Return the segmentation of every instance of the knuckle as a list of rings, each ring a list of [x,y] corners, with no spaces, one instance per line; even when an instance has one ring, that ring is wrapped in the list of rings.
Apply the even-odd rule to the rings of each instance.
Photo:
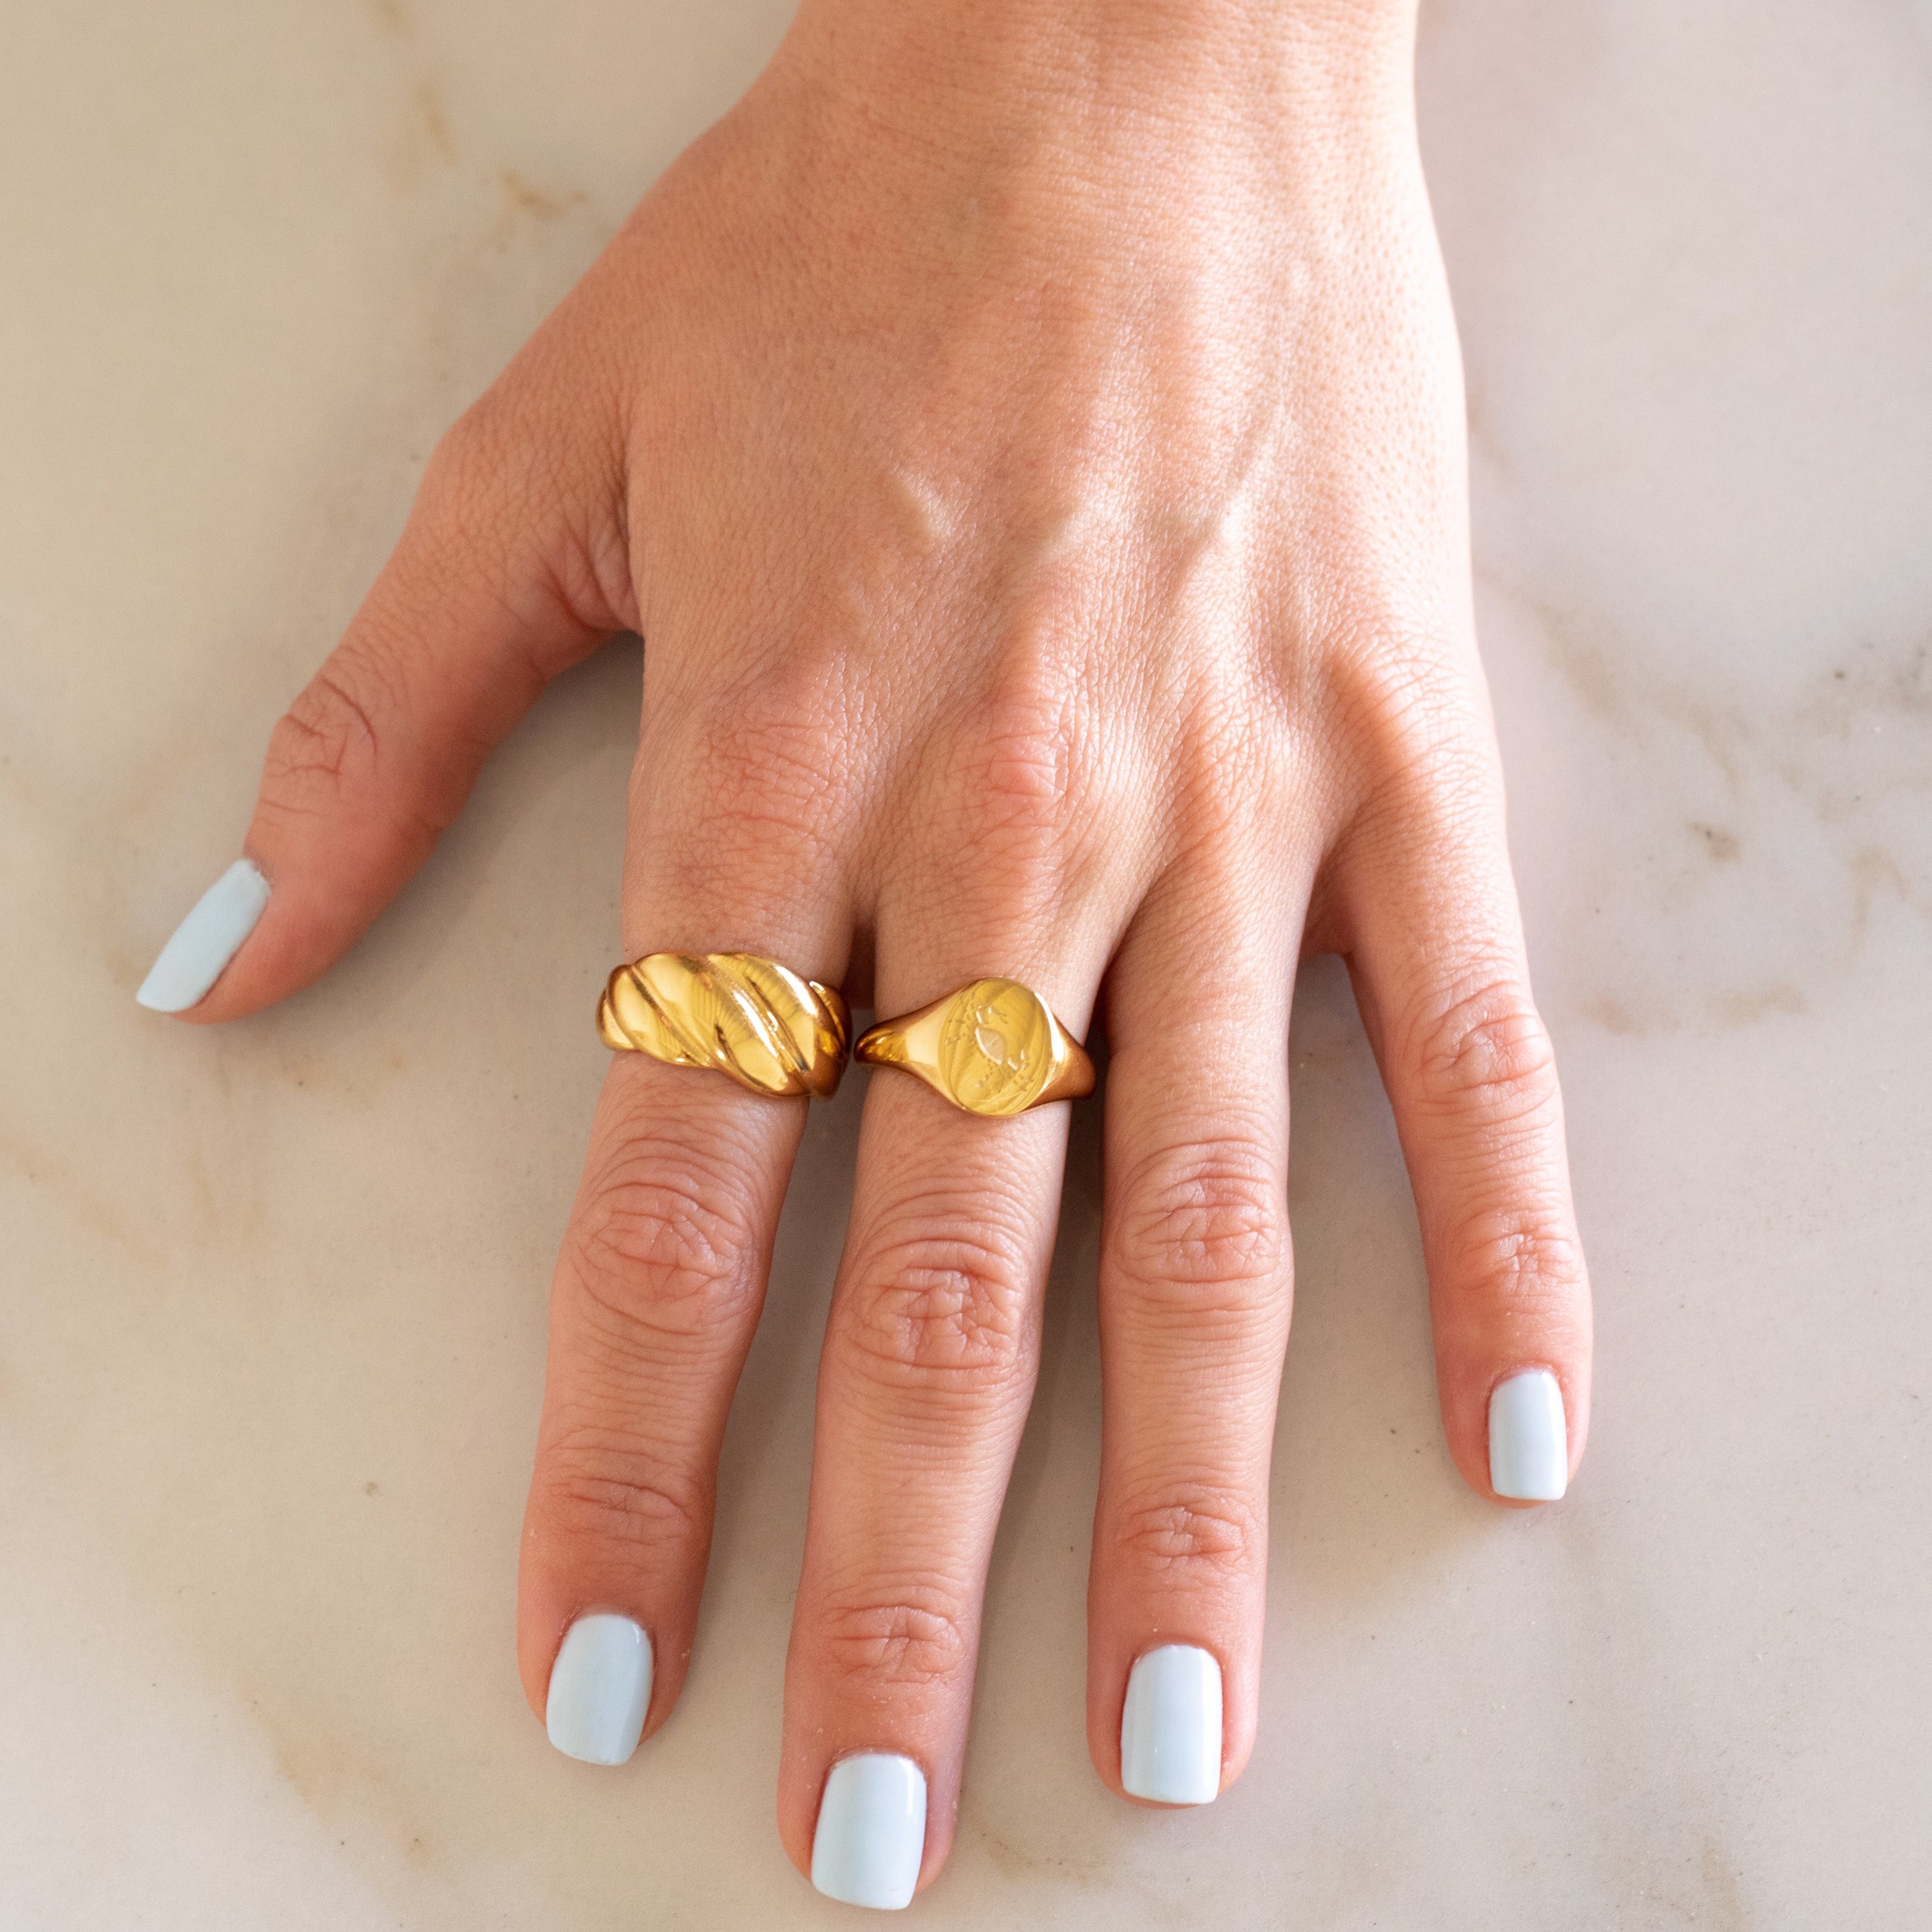
[[[1060,853],[1071,831],[1094,807],[1096,778],[1074,670],[1051,643],[1030,638],[1011,648],[989,688],[958,713],[940,748],[941,784],[947,808],[1007,862],[1049,859]]]
[[[633,1553],[702,1540],[709,1533],[710,1500],[698,1484],[652,1460],[640,1446],[615,1432],[587,1425],[565,1429],[546,1448],[538,1482],[538,1511],[547,1531],[574,1547]]]
[[[1452,1280],[1477,1288],[1489,1312],[1506,1324],[1524,1321],[1540,1328],[1568,1317],[1585,1273],[1580,1243],[1568,1213],[1554,1204],[1546,1207],[1486,1208],[1467,1216],[1454,1230],[1448,1246]]]
[[[1486,811],[1500,808],[1500,775],[1480,680],[1471,674],[1474,659],[1434,620],[1382,610],[1360,619],[1334,638],[1326,658],[1322,708],[1335,722],[1363,798],[1374,800],[1378,814],[1402,821],[1420,812],[1432,820],[1480,802]]]
[[[952,758],[961,788],[975,802],[990,830],[1004,825],[1024,830],[1052,824],[1064,810],[1070,790],[1074,746],[1066,712],[1033,694],[1003,691],[981,702],[959,734]]]
[[[1219,1127],[1182,1146],[1166,1149],[1143,1160],[1127,1176],[1120,1191],[1124,1205],[1114,1241],[1114,1263],[1126,1281],[1142,1288],[1180,1292],[1178,1299],[1191,1316],[1222,1304],[1241,1312],[1276,1292],[1286,1270],[1288,1248],[1285,1188],[1275,1161],[1259,1136],[1243,1136]]]
[[[705,791],[721,806],[764,824],[778,818],[788,824],[808,823],[820,815],[839,788],[838,747],[835,735],[810,716],[774,707],[734,718],[712,729],[700,758]]]
[[[680,760],[676,795],[694,802],[704,817],[704,836],[689,841],[693,867],[713,878],[725,870],[740,874],[775,860],[789,872],[835,848],[854,787],[850,769],[850,739],[812,697],[776,692],[720,705],[704,725],[687,761]]]
[[[853,1684],[873,1688],[881,1684],[914,1688],[952,1682],[972,1668],[973,1646],[964,1620],[938,1589],[902,1592],[895,1597],[836,1604],[827,1607],[820,1631],[825,1658],[838,1677]]]
[[[1451,740],[1454,721],[1464,711],[1452,648],[1442,627],[1426,610],[1408,609],[1382,598],[1356,610],[1329,636],[1327,658],[1331,691],[1346,716],[1388,749],[1408,746],[1424,750]]]
[[[758,1295],[758,1246],[742,1187],[688,1144],[670,1144],[642,1135],[627,1140],[594,1178],[571,1230],[568,1251],[572,1269],[587,1308],[608,1342],[625,1348],[653,1340],[693,1339],[746,1315]]]
[[[452,421],[436,441],[424,466],[419,495],[442,503],[466,500],[496,474],[514,440],[510,420],[511,410],[500,382],[488,389]]]
[[[1292,752],[1287,734],[1244,691],[1204,698],[1176,738],[1170,760],[1178,838],[1180,849],[1198,860],[1220,863],[1251,843],[1257,824],[1267,825],[1288,789]]]
[[[1114,1519],[1113,1542],[1117,1559],[1135,1574],[1178,1580],[1226,1580],[1250,1574],[1264,1557],[1264,1522],[1258,1509],[1234,1490],[1220,1484],[1196,1482],[1168,1487],[1126,1503]]]
[[[1415,1044],[1414,1061],[1418,1096],[1426,1107],[1465,1115],[1474,1112],[1487,1126],[1500,1127],[1531,1122],[1553,1113],[1559,1099],[1554,1058],[1549,1035],[1526,988],[1516,978],[1504,976],[1471,991],[1455,992],[1426,1016]]]
[[[472,568],[494,548],[505,554],[514,550],[534,527],[550,527],[559,506],[583,501],[580,477],[601,472],[580,470],[566,458],[574,445],[554,433],[555,418],[538,403],[513,366],[448,426],[431,451],[418,486],[411,526],[416,541],[430,553],[442,552],[448,562]]]
[[[1023,1366],[1028,1340],[1028,1269],[1015,1246],[982,1226],[976,1227],[962,1215],[939,1227],[886,1238],[862,1256],[844,1306],[844,1336],[869,1371],[884,1381],[917,1388],[992,1388],[1010,1381]]]
[[[1103,817],[1102,784],[1092,754],[1091,733],[1080,722],[1076,694],[1044,671],[1002,672],[994,689],[973,700],[943,728],[922,771],[924,809],[908,830],[908,863],[926,868],[938,860],[965,919],[996,916],[1009,928],[1051,925],[1082,887],[1082,875],[1102,862],[1107,848],[1097,830]]]
[[[1372,695],[1361,700],[1361,708],[1380,754],[1378,763],[1399,779],[1430,782],[1461,766],[1468,757],[1468,734],[1462,706],[1454,701],[1442,680],[1418,662],[1400,661],[1380,667],[1376,674]]]
[[[304,688],[272,731],[261,787],[264,803],[281,816],[298,817],[321,810],[374,775],[382,747],[377,722],[384,709],[374,674],[365,664],[346,663],[339,652]]]

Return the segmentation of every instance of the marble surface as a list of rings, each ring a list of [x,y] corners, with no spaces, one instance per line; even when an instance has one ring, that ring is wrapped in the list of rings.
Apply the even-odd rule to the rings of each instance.
[[[0,1928],[769,1927],[854,1922],[798,1879],[771,1821],[789,1594],[800,1546],[814,1344],[843,1217],[861,1082],[814,1120],[724,1462],[718,1548],[687,1694],[664,1735],[615,1774],[562,1760],[522,1702],[512,1664],[514,1553],[539,1392],[544,1287],[603,1054],[585,1020],[614,934],[634,645],[566,680],[486,776],[468,816],[406,896],[325,984],[218,1036],[163,1023],[132,999],[159,940],[233,853],[270,722],[334,636],[398,530],[425,450],[584,266],[637,194],[754,72],[784,23],[777,0],[184,0],[14,9],[0,64]],[[1513,1515],[1486,1507],[1456,1478],[1439,1437],[1413,1216],[1372,1068],[1334,962],[1311,970],[1298,997],[1294,1201],[1300,1286],[1274,1485],[1275,1535],[1262,1743],[1244,1781],[1211,1809],[1136,1814],[1107,1797],[1088,1768],[1081,1725],[1087,1526],[1096,1467],[1096,1144],[1091,1108],[1078,1125],[1039,1397],[1021,1455],[988,1595],[986,1644],[958,1847],[916,1911],[933,1928],[1900,1928],[1923,1922],[1932,1732],[1932,8],[1443,0],[1427,10],[1421,92],[1433,185],[1470,372],[1480,614],[1540,985],[1566,1075],[1581,1210],[1600,1317],[1591,1452],[1570,1498]],[[438,975],[463,958],[499,963],[480,989],[481,1025],[445,1024]]]

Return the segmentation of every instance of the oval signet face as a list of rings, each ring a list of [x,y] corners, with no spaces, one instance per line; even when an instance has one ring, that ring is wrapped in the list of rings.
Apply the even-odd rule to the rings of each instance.
[[[938,1070],[949,1094],[962,1107],[983,1115],[1004,1116],[1018,1113],[1030,1106],[1046,1085],[1053,1072],[1053,1024],[1045,1006],[1028,988],[1013,980],[990,979],[976,981],[952,996],[938,1044]]]

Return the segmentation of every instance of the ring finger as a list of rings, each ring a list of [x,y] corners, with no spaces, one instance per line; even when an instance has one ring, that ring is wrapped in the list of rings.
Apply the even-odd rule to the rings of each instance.
[[[868,1093],[859,1152],[855,1204],[821,1360],[807,1546],[789,1652],[778,1811],[787,1850],[821,1892],[853,1904],[901,1907],[944,1863],[959,1787],[987,1562],[1035,1375],[1042,1291],[1053,1242],[1067,1130],[1066,1109],[1055,1104],[1004,1119],[969,1115],[905,1075],[881,1070]],[[902,1014],[982,974],[1024,978],[1077,1036],[1084,1031],[1111,938],[1076,911],[1084,896],[1069,892],[1053,920],[961,917],[957,896],[940,912],[937,894],[883,913],[879,926],[879,1011]]]

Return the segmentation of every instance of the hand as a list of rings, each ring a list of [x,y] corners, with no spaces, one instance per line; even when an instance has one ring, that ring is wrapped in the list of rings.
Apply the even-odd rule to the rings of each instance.
[[[1155,1696],[1132,1720],[1207,1727],[1204,1786],[1132,1778],[1140,1796],[1203,1798],[1239,1775],[1255,1738],[1270,1443],[1290,1306],[1286,1029],[1298,951],[1345,954],[1398,1121],[1424,1231],[1447,1440],[1478,1492],[1560,1493],[1587,1426],[1589,1318],[1550,1048],[1532,1001],[1504,841],[1502,787],[1472,626],[1458,354],[1415,149],[1401,7],[812,0],[742,104],[685,155],[429,464],[407,530],[341,643],[275,730],[246,850],[272,888],[256,926],[190,1018],[223,1021],[277,1000],[323,972],[400,889],[460,808],[479,764],[551,677],[621,628],[646,638],[643,716],[624,882],[623,951],[753,950],[897,1015],[986,974],[1029,982],[1079,1035],[1105,998],[1106,1205],[1100,1294],[1106,1422],[1089,1598],[1089,1747],[1117,1791],[1130,1667],[1154,1646],[1192,1646],[1220,1684],[1222,1718]],[[867,1092],[854,1206],[821,1363],[808,1537],[788,1667],[780,1826],[805,1870],[830,1766],[855,1752],[899,1754],[923,1772],[928,1809],[899,1826],[926,1881],[949,1850],[989,1546],[1031,1388],[1067,1123],[1064,1107],[986,1121],[888,1072]],[[592,1610],[632,1619],[656,1657],[644,1733],[666,1720],[686,1673],[709,1545],[719,1439],[755,1322],[805,1107],[628,1054],[612,1061],[553,1288],[550,1367],[523,1554],[519,1654],[539,1713],[566,1631]],[[1525,1468],[1540,1418],[1544,1370],[1562,1398],[1541,1469]]]

